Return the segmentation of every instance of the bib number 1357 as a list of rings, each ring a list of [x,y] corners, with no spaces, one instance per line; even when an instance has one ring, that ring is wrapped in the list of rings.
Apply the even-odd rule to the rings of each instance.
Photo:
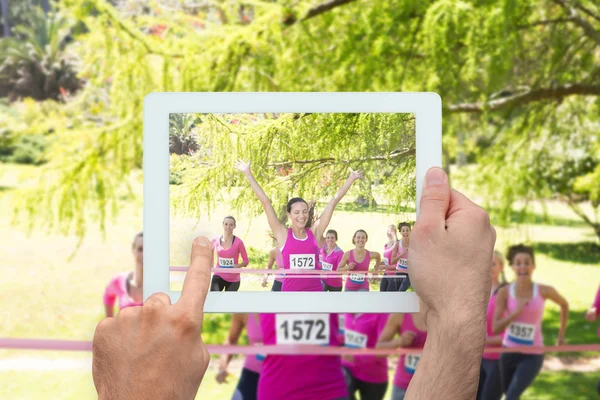
[[[276,340],[277,344],[301,344],[324,345],[328,345],[330,337],[329,315],[325,314],[276,314]]]

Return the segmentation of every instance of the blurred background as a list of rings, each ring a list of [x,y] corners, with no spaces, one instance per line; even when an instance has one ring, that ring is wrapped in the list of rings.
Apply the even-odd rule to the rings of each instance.
[[[0,330],[0,337],[91,340],[97,323],[104,317],[103,292],[115,274],[136,269],[131,243],[142,227],[142,132],[144,95],[156,91],[436,91],[443,99],[444,164],[453,185],[487,208],[498,231],[497,249],[504,252],[511,243],[526,242],[536,248],[535,280],[555,286],[569,301],[571,308],[567,336],[568,344],[598,343],[597,324],[584,320],[600,283],[600,4],[594,0],[412,0],[388,2],[342,0],[282,1],[156,0],[109,1],[103,0],[0,0],[0,197],[2,260],[0,291],[6,300]],[[0,349],[0,398],[5,399],[84,399],[96,397],[91,375],[91,353]],[[524,396],[528,399],[596,399],[600,355],[589,353],[548,354],[543,370]],[[204,379],[198,398],[230,399],[242,361],[232,363],[230,383],[219,385],[214,381],[214,364]],[[210,315],[204,326],[207,343],[222,343],[228,330],[229,315]],[[353,198],[342,212],[378,216],[389,211],[363,197]],[[543,327],[546,345],[553,345],[558,332],[559,309],[548,303]],[[170,131],[173,148],[187,148],[195,142],[193,125]],[[184,167],[171,176],[173,186],[184,180]]]

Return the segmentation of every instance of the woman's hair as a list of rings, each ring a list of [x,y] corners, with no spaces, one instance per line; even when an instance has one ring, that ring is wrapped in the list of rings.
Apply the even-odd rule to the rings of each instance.
[[[236,221],[234,217],[230,215],[226,216],[223,220],[224,223],[225,221],[225,220],[229,219],[233,220],[234,224],[235,225],[236,225]]]
[[[329,229],[326,233],[326,235],[331,234],[333,234],[335,237],[336,241],[338,240],[338,236],[337,231],[333,230],[334,229]]]
[[[392,224],[387,227],[389,228],[393,228],[393,229],[397,234],[397,229],[395,225]]]
[[[305,228],[309,229],[315,221],[315,207],[316,201],[311,199],[311,203],[307,203],[303,198],[297,197],[293,198],[288,201],[286,209],[288,213],[291,213],[292,205],[299,202],[302,202],[308,205],[308,218]]]
[[[361,229],[360,229],[358,230],[357,230],[353,236],[352,240],[352,244],[355,244],[355,238],[357,234],[361,232],[365,234],[365,235],[368,240],[368,235],[366,231]]]
[[[135,248],[136,242],[138,238],[143,238],[143,231],[142,231],[138,233],[134,238],[132,242],[132,249]]]
[[[508,256],[507,257],[510,264],[511,265],[515,264],[514,263],[514,259],[518,253],[524,253],[529,254],[532,260],[533,264],[535,264],[535,262],[534,251],[532,247],[524,245],[525,244],[519,244],[517,245],[510,246],[507,252]]]
[[[496,250],[495,249],[494,254],[501,263],[503,266],[504,264],[504,259],[503,255],[500,251]],[[507,283],[507,281],[504,273],[504,269],[503,268],[500,274],[501,276],[501,281],[499,287],[499,288],[506,285]]]
[[[405,226],[409,228],[409,230],[411,230],[411,226],[410,223],[406,222],[402,222],[398,224],[398,230],[401,231],[401,229],[404,225]]]

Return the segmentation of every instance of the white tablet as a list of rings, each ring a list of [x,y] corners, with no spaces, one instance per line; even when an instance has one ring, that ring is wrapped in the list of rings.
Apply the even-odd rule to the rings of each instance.
[[[418,311],[418,299],[413,291],[401,291],[399,286],[406,283],[406,258],[401,245],[410,234],[405,222],[411,227],[417,217],[422,185],[427,169],[441,165],[442,106],[440,97],[434,93],[152,93],[145,97],[144,115],[144,300],[157,291],[169,294],[173,302],[178,301],[194,238],[203,234],[212,240],[215,253],[211,289],[205,302],[205,313],[397,313]],[[260,189],[265,193],[269,202],[259,201]],[[362,171],[362,179],[357,179],[353,171]],[[269,268],[279,269],[278,274],[268,274]],[[306,214],[313,209],[312,219]]]

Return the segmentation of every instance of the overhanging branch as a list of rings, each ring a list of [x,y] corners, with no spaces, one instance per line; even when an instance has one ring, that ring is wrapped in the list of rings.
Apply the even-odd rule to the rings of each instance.
[[[575,95],[583,95],[596,96],[600,95],[600,85],[570,84],[549,88],[542,88],[530,90],[518,94],[487,102],[466,103],[446,106],[444,111],[448,113],[481,113],[486,110],[493,111],[501,109],[510,106],[516,106],[526,104],[532,102],[546,100],[559,100],[565,97]]]
[[[596,43],[600,44],[600,31],[596,30],[589,22],[584,19],[580,17],[578,11],[573,7],[565,0],[552,0],[559,5],[569,13],[571,18],[574,23],[583,29],[587,36],[594,40]]]
[[[409,149],[405,150],[395,150],[387,155],[383,155],[359,158],[346,160],[338,159],[332,157],[308,160],[299,160],[280,162],[269,164],[269,166],[276,167],[285,167],[295,165],[302,165],[319,163],[324,164],[343,163],[345,164],[357,162],[364,162],[381,161],[415,155],[415,149]]]
[[[294,24],[298,22],[301,22],[322,14],[340,6],[356,1],[354,0],[330,0],[330,1],[319,4],[314,7],[310,9],[299,19],[298,19],[293,15],[288,16],[283,22],[284,25],[289,26]]]

